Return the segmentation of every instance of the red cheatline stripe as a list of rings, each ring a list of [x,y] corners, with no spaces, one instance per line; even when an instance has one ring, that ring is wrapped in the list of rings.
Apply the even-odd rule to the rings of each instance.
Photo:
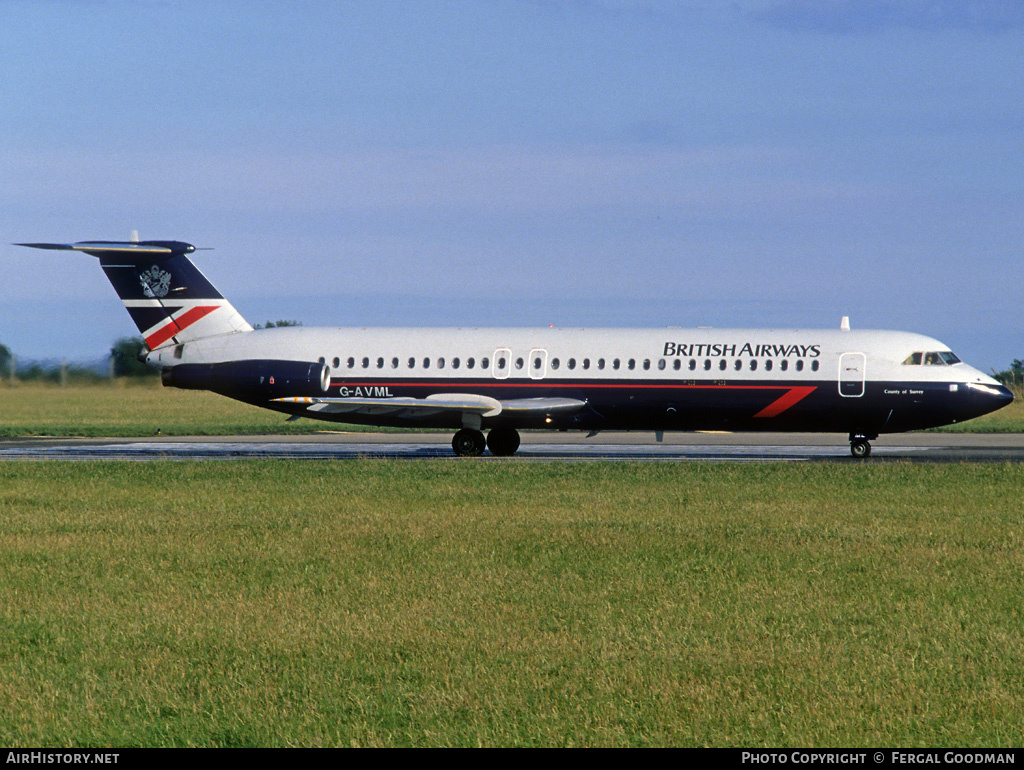
[[[800,386],[791,388],[788,392],[759,412],[753,416],[756,418],[765,418],[774,417],[790,408],[816,389],[812,386]]]
[[[151,349],[155,349],[165,342],[197,321],[220,307],[220,305],[213,306],[197,306],[190,309],[176,318],[172,318],[168,323],[146,338],[146,344]]]
[[[675,390],[698,389],[731,390],[790,390],[796,388],[809,388],[813,391],[817,386],[798,386],[786,384],[772,385],[751,385],[652,383],[646,381],[639,383],[592,383],[584,380],[553,383],[546,380],[519,381],[513,378],[491,379],[480,381],[458,379],[425,381],[410,380],[376,381],[351,381],[336,377],[331,380],[332,386],[347,383],[349,387],[362,386],[383,386],[430,387],[450,388],[454,386],[474,387],[555,388],[598,389],[671,389]]]

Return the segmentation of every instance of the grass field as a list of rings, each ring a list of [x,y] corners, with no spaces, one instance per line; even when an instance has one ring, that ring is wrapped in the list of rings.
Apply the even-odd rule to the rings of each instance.
[[[113,384],[60,386],[40,384],[30,384],[0,387],[0,436],[137,436],[154,435],[158,432],[169,435],[295,434],[334,429],[357,430],[361,428],[307,420],[286,422],[287,415],[252,406],[208,392],[165,388],[152,379],[132,384],[122,380]]]
[[[112,384],[59,386],[36,384],[0,387],[0,437],[29,436],[141,436],[161,433],[169,435],[299,434],[330,430],[376,430],[351,425],[309,420],[286,422],[286,415],[251,406],[207,392],[165,388],[153,380],[128,385],[124,380]],[[944,431],[1024,432],[1024,400],[1019,393],[1016,402],[998,412],[958,425],[940,429]]]
[[[277,461],[110,463],[0,463],[0,744],[11,746],[256,745],[471,746],[1019,746],[1024,740],[1024,536],[1020,500],[1024,468],[1010,465],[700,464],[529,464],[512,461],[493,465],[462,461],[320,463]]]

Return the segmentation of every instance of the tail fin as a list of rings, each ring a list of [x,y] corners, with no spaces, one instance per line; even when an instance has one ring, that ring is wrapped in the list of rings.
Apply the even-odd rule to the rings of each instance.
[[[151,350],[210,336],[252,330],[251,326],[190,261],[186,255],[196,251],[193,245],[177,241],[134,241],[128,242],[81,242],[70,244],[29,243],[15,244],[35,248],[80,251],[99,258],[101,266]]]

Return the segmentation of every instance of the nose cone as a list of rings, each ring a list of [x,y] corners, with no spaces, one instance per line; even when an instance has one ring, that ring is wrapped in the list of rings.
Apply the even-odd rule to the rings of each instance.
[[[972,406],[977,416],[990,413],[1008,405],[1014,400],[1014,394],[1006,387],[999,384],[988,384],[971,382],[967,384],[972,394]]]
[[[1007,387],[1000,385],[999,388],[1000,392],[997,397],[1000,401],[999,408],[1006,406],[1013,402],[1014,398],[1015,398],[1013,394]]]

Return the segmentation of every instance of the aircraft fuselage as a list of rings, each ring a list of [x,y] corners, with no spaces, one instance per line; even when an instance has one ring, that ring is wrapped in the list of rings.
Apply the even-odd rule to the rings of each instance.
[[[312,361],[329,369],[329,388],[320,397],[369,401],[358,409],[311,414],[307,404],[277,400],[270,407],[283,412],[352,423],[393,426],[466,427],[464,416],[456,411],[425,415],[387,409],[389,399],[423,399],[437,393],[477,394],[503,402],[567,398],[587,404],[576,411],[503,411],[482,418],[475,427],[566,428],[589,430],[655,430],[814,431],[872,435],[931,427],[971,419],[1006,404],[1011,397],[996,381],[963,362],[947,363],[937,356],[949,349],[934,339],[911,333],[882,331],[717,329],[323,328],[290,327],[203,339],[149,355],[158,367],[246,360]],[[211,387],[222,393],[268,407],[267,399]]]

